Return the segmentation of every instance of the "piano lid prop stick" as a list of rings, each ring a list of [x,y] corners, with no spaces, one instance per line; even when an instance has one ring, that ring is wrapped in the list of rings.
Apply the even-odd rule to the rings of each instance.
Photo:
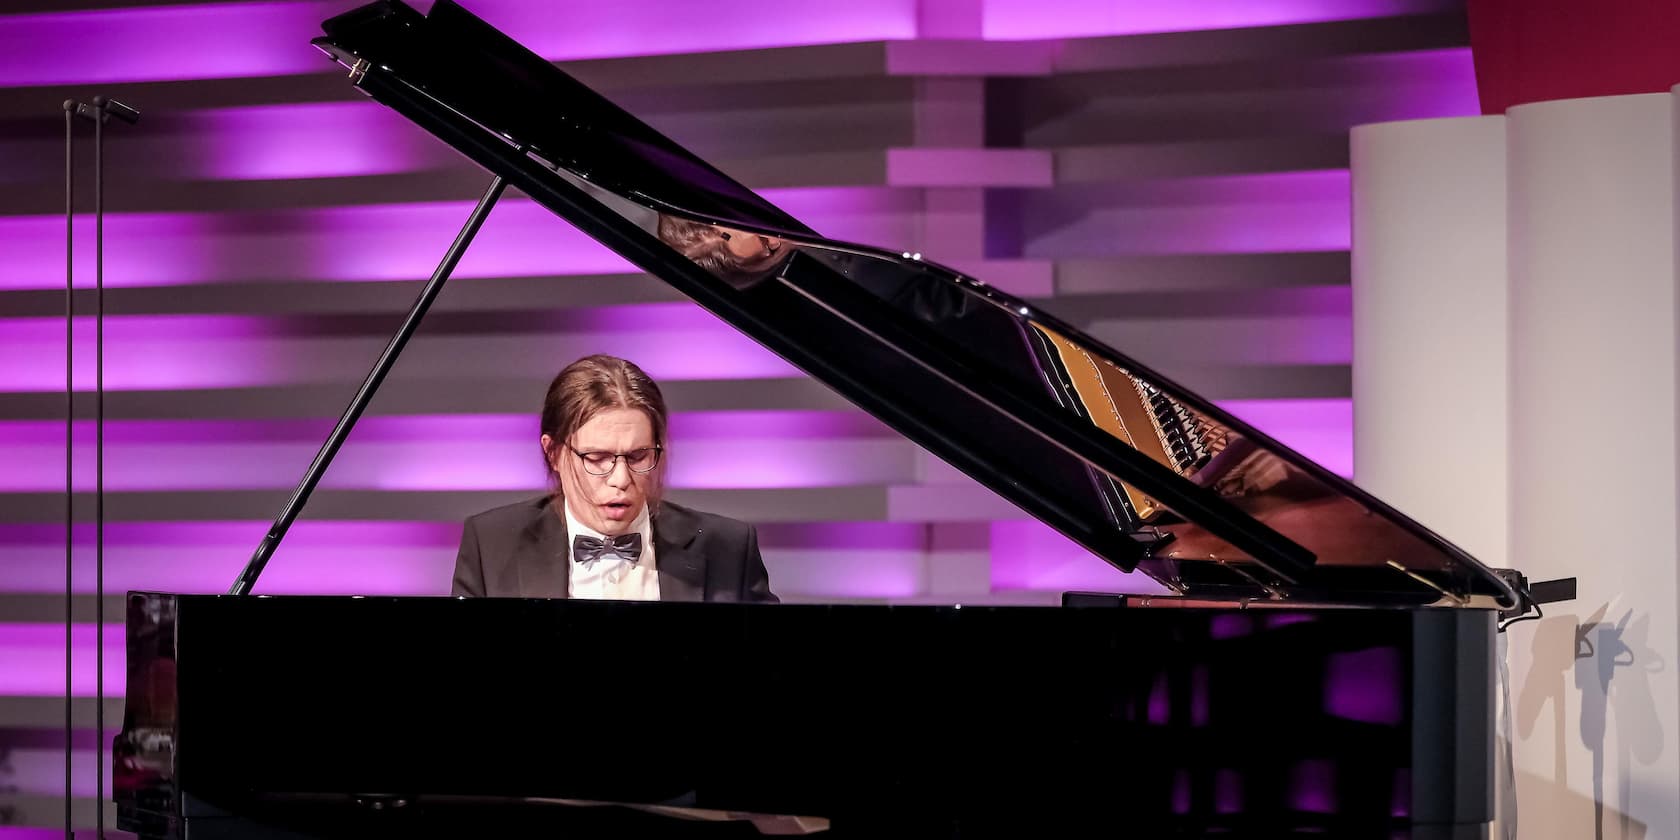
[[[229,591],[231,595],[249,595],[259,576],[303,506],[410,338],[506,186],[502,176],[495,176],[425,286],[404,321],[390,341],[310,465],[294,493]]]

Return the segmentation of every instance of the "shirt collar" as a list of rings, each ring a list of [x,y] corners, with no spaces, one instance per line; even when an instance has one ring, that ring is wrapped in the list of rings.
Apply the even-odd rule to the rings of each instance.
[[[567,529],[568,539],[575,541],[576,537],[581,535],[604,540],[608,539],[605,535],[582,524],[571,511],[569,501],[563,499],[563,506]],[[651,535],[649,505],[645,504],[627,533],[641,533],[644,546],[651,546]],[[565,550],[570,551],[572,546],[568,543]]]

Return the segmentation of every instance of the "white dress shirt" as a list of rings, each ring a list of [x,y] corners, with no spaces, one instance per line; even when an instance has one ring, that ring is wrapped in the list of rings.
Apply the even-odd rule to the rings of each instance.
[[[649,512],[645,505],[628,533],[641,533],[643,548],[637,561],[633,564],[609,550],[596,560],[584,563],[573,560],[572,543],[579,535],[608,540],[605,535],[580,523],[571,511],[569,501],[564,504],[568,541],[561,560],[569,570],[569,598],[607,600],[659,600],[659,585]]]

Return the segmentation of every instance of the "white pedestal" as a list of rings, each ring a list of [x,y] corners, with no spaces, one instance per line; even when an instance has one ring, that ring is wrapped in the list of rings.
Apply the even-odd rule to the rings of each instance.
[[[1581,596],[1509,631],[1519,831],[1526,838],[1680,837],[1680,622],[1680,555],[1677,380],[1680,322],[1676,286],[1674,96],[1655,94],[1526,104],[1501,117],[1364,126],[1354,132],[1355,479],[1493,565],[1514,565],[1534,580],[1575,576]]]

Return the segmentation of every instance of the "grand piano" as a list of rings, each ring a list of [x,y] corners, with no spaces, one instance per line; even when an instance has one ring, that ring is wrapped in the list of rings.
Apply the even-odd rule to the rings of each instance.
[[[229,595],[128,594],[128,702],[112,758],[120,827],[148,838],[443,836],[479,835],[736,837],[805,832],[827,837],[1164,836],[1317,834],[1433,838],[1484,837],[1493,811],[1494,653],[1499,614],[1524,604],[1513,583],[1394,509],[1135,360],[1023,301],[930,259],[825,238],[449,0],[424,15],[396,0],[380,0],[326,21],[316,45],[347,68],[351,84],[483,166],[492,183],[405,324]],[[1067,593],[1060,607],[796,605],[253,595],[258,574],[492,203],[511,185],[1100,558],[1169,594]],[[602,640],[656,654],[654,663],[577,655]]]

